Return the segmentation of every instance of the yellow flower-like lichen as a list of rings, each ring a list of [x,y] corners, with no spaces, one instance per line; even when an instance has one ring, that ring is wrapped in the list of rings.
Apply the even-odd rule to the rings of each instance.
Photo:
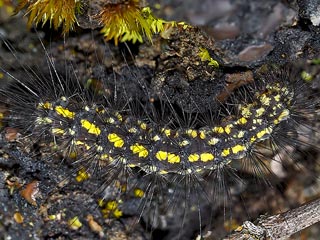
[[[200,57],[201,61],[208,61],[208,65],[218,68],[219,67],[219,63],[211,57],[207,49],[200,47],[199,50],[198,56]]]
[[[174,21],[168,21],[155,17],[149,7],[140,7],[140,0],[120,0],[118,1],[107,1],[102,7],[96,17],[102,27],[101,33],[102,33],[107,41],[113,39],[116,45],[120,42],[132,41],[133,43],[137,42],[143,42],[144,35],[151,42],[153,34],[160,33],[162,38],[167,38],[168,33],[167,33],[170,28],[183,25],[185,29],[188,25],[184,23],[178,23]],[[49,22],[51,27],[55,29],[62,28],[64,34],[74,29],[75,24],[77,24],[77,20],[76,16],[81,10],[80,0],[20,0],[18,7],[14,10],[17,12],[26,7],[26,15],[28,15],[28,24],[29,28],[33,24],[37,25],[40,23],[44,24]]]
[[[132,41],[133,43],[137,42],[143,42],[143,36],[146,36],[149,41],[153,40],[152,39],[152,35],[157,33],[161,33],[166,30],[167,25],[173,26],[177,26],[177,23],[174,21],[166,21],[162,19],[155,17],[149,7],[140,8],[139,0],[126,0],[125,3],[118,4],[114,3],[106,4],[102,11],[99,13],[98,18],[103,27],[101,31],[104,35],[106,40],[114,39],[116,46],[119,42]]]
[[[51,26],[49,27],[53,26],[55,30],[61,27],[64,34],[69,32],[69,31],[74,29],[74,27],[77,22],[76,15],[81,10],[80,0],[21,0],[17,8],[16,7],[16,12],[17,12],[26,7],[26,15],[29,15],[28,22],[29,28],[33,23],[37,26],[41,21],[43,26],[48,20]]]
[[[145,34],[150,40],[152,35],[151,28],[149,24],[143,15],[143,13],[141,10],[139,0],[128,0],[123,3],[112,3],[106,4],[102,10],[98,15],[98,18],[103,27],[101,31],[104,35],[107,41],[108,40],[114,39],[116,45],[118,44],[119,40],[123,42],[126,41],[131,41],[135,43],[136,41],[143,42],[142,34]]]

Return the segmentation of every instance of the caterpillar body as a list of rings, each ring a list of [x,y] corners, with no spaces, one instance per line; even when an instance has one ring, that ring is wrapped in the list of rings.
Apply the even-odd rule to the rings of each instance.
[[[74,153],[81,156],[85,151],[95,153],[94,157],[98,165],[114,167],[121,165],[121,167],[138,167],[147,173],[165,174],[170,173],[185,175],[199,173],[207,169],[212,171],[218,164],[225,164],[231,161],[244,158],[256,143],[269,138],[274,130],[289,121],[290,117],[294,92],[278,82],[267,84],[261,94],[255,94],[251,102],[240,107],[238,116],[214,126],[207,126],[199,129],[189,128],[175,130],[166,127],[136,119],[131,116],[124,116],[105,103],[100,105],[90,103],[80,95],[62,96],[55,101],[50,100],[51,93],[46,96],[36,96],[42,101],[27,103],[35,106],[32,112],[21,113],[25,106],[13,106],[10,116],[16,119],[28,119],[27,127],[34,133],[40,133],[55,142],[59,148],[65,149],[67,146],[69,154]]]
[[[127,180],[132,185],[140,186],[146,194],[143,206],[145,212],[152,210],[153,200],[162,194],[173,195],[172,199],[179,203],[184,196],[182,207],[188,208],[192,206],[185,202],[196,199],[196,205],[200,210],[203,206],[202,200],[214,198],[221,193],[221,189],[215,190],[216,185],[224,189],[225,179],[233,174],[222,175],[228,171],[229,166],[240,160],[245,164],[252,159],[256,160],[254,167],[263,170],[263,166],[259,166],[259,147],[271,148],[274,153],[279,153],[284,144],[297,145],[304,143],[295,137],[300,124],[304,124],[310,114],[318,107],[318,99],[312,103],[306,100],[304,91],[309,91],[307,84],[288,70],[276,70],[257,76],[254,82],[248,84],[231,93],[229,99],[221,101],[214,99],[209,113],[189,114],[193,123],[181,123],[179,114],[184,115],[166,98],[159,100],[160,104],[146,103],[144,99],[149,97],[149,92],[142,96],[135,102],[123,89],[109,96],[104,88],[111,82],[104,82],[99,92],[86,87],[76,79],[62,79],[50,57],[46,57],[52,69],[48,77],[42,78],[27,69],[27,79],[17,78],[1,67],[2,71],[13,80],[0,90],[1,100],[8,108],[2,119],[5,126],[17,129],[21,136],[14,139],[23,144],[23,140],[27,139],[33,144],[39,145],[52,155],[59,155],[75,164],[77,171],[84,168],[86,172],[103,179],[102,185],[107,187],[109,192],[113,182]],[[167,184],[168,191],[163,191],[163,183]],[[3,132],[6,140],[10,141],[6,135],[7,127]],[[122,94],[114,102],[114,95]],[[146,87],[138,81],[139,88]],[[153,117],[152,112],[161,112]],[[115,207],[111,201],[111,211]],[[152,228],[158,224],[151,223]],[[183,219],[179,225],[183,226]],[[157,184],[161,185],[159,190]]]

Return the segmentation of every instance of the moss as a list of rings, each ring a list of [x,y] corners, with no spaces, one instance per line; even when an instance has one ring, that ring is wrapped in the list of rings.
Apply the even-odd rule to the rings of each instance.
[[[80,12],[81,8],[80,0],[38,0],[34,1],[30,0],[20,0],[19,4],[15,10],[16,13],[25,8],[26,8],[26,15],[29,15],[28,22],[29,28],[33,24],[37,25],[42,22],[42,26],[49,21],[50,26],[57,30],[61,26],[64,34],[69,32],[69,31],[74,29],[75,25],[77,23],[76,14]]]

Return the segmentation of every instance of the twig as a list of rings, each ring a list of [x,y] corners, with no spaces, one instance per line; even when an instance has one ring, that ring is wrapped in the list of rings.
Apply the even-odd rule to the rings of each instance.
[[[268,217],[264,216],[259,219],[256,225],[249,221],[244,222],[244,224],[236,230],[237,232],[228,236],[224,239],[234,240],[233,239],[241,240],[248,239],[257,239],[261,240],[268,239],[286,239],[295,233],[300,231],[320,221],[320,199],[305,204],[299,207],[280,214]]]

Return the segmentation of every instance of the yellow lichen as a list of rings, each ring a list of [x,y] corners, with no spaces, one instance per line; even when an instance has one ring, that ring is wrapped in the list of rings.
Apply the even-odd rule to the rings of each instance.
[[[209,62],[208,65],[218,68],[219,67],[219,63],[211,57],[207,49],[200,47],[199,50],[198,56],[200,57],[201,61],[207,61]]]
[[[114,39],[115,44],[117,45],[119,41],[125,41],[132,40],[133,43],[137,41],[142,42],[142,37],[141,32],[144,33],[150,40],[152,34],[149,26],[141,11],[139,0],[128,0],[123,3],[109,3],[105,5],[98,15],[98,18],[103,27],[101,31],[103,34],[106,40]]]
[[[312,81],[313,77],[311,74],[306,71],[302,71],[301,74],[301,78],[306,81],[309,82],[307,81]]]
[[[108,218],[112,217],[115,218],[119,218],[123,215],[122,211],[118,208],[119,204],[117,201],[113,200],[108,201],[106,202],[102,199],[98,201],[98,205],[102,208],[101,211],[104,217],[104,218]]]
[[[79,170],[77,176],[76,175],[76,180],[77,182],[81,182],[86,180],[90,178],[90,174],[83,168]]]
[[[7,14],[12,14],[14,11],[13,3],[12,0],[0,0],[0,8],[3,8]]]
[[[123,0],[121,1],[107,1],[97,15],[96,13],[96,18],[102,27],[101,33],[102,33],[107,41],[113,39],[116,46],[120,42],[130,41],[134,42],[143,42],[144,35],[151,42],[153,34],[161,34],[161,37],[166,38],[167,32],[171,27],[181,26],[185,29],[188,25],[182,22],[168,21],[155,17],[149,7],[141,7],[140,0]],[[71,30],[74,30],[75,24],[78,24],[76,15],[81,12],[81,0],[20,0],[19,4],[14,12],[18,12],[26,7],[26,15],[28,15],[28,24],[29,28],[33,24],[37,25],[42,21],[42,26],[47,22],[56,29],[62,26],[63,34],[67,33]],[[0,0],[0,3],[4,0]]]
[[[143,36],[146,36],[149,41],[151,41],[153,34],[157,34],[166,31],[167,26],[176,26],[179,24],[174,21],[166,21],[162,19],[155,17],[149,7],[145,7],[141,8],[139,0],[127,0],[121,3],[109,3],[105,5],[102,11],[98,14],[98,18],[99,22],[103,25],[102,32],[106,40],[114,39],[115,45],[118,45],[119,42],[132,41],[133,43],[137,42],[143,42]]]
[[[69,32],[69,31],[74,29],[75,24],[77,24],[76,14],[80,12],[81,7],[80,0],[20,0],[19,4],[15,10],[17,13],[24,8],[26,8],[26,15],[29,15],[28,22],[29,27],[33,24],[38,25],[42,21],[42,26],[49,21],[50,27],[54,27],[55,30],[61,27],[64,34]]]
[[[68,226],[73,230],[77,230],[82,227],[82,224],[77,216],[73,217],[73,218],[68,220]]]

